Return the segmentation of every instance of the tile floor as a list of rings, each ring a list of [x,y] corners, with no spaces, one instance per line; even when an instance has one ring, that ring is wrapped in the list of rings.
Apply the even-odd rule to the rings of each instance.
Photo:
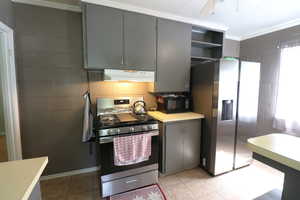
[[[167,196],[168,200],[252,200],[276,188],[280,189],[282,187],[283,179],[283,174],[259,162],[255,161],[250,167],[246,167],[239,170],[216,177],[212,177],[199,168],[189,170],[173,175],[159,178],[159,183]],[[97,174],[96,172],[94,173],[83,174],[74,176],[41,181],[41,187],[43,200],[101,200],[98,187]]]

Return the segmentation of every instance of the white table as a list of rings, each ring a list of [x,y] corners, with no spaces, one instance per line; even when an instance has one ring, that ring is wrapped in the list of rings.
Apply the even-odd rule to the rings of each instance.
[[[300,138],[293,136],[285,134],[277,134],[275,133],[267,135],[248,139],[248,146],[253,152],[253,158],[281,171],[285,174],[283,189],[281,197],[282,200],[300,200]]]
[[[13,161],[0,163],[0,199],[7,200],[25,200],[30,199],[31,200],[41,199],[40,193],[39,182],[40,177],[48,162],[48,157],[43,157],[39,158]]]

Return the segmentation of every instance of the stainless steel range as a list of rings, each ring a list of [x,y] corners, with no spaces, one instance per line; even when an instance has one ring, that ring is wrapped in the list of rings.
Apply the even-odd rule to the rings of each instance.
[[[99,98],[97,101],[97,116],[94,125],[95,130],[98,137],[100,145],[100,153],[101,175],[100,180],[102,197],[106,197],[156,183],[158,179],[159,133],[158,122],[146,114],[135,115],[132,111],[132,106],[134,102],[143,100],[140,98],[125,98],[117,99]],[[114,146],[113,141],[115,137],[120,137],[132,135],[143,134],[151,131],[152,136],[151,141],[151,155],[148,160],[134,164],[122,166],[116,166],[114,163]]]

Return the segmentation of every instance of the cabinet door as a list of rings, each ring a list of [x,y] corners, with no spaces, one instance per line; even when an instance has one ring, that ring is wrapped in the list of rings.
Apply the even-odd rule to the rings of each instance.
[[[86,64],[85,68],[92,69],[115,68],[120,68],[122,64],[123,52],[123,27],[122,22],[123,20],[122,11],[115,9],[102,6],[87,4],[84,11],[86,24],[85,30],[86,34],[85,39],[85,46],[86,50],[85,54]]]
[[[183,170],[184,169],[183,160],[183,128],[180,123],[167,123],[165,126],[165,169],[167,174],[178,172]]]
[[[174,92],[189,91],[190,62],[191,56],[191,36],[192,26],[188,24],[177,22],[165,19],[158,19],[157,26],[157,46],[157,71],[155,88],[156,92]]]
[[[186,169],[190,169],[196,167],[200,164],[200,153],[201,125],[201,120],[188,120],[190,121],[185,121],[183,125],[184,127],[184,168]]]
[[[124,64],[128,67],[133,69],[149,71],[155,71],[156,67],[156,18],[152,16],[129,12],[124,12],[124,52],[125,56],[124,57]]]

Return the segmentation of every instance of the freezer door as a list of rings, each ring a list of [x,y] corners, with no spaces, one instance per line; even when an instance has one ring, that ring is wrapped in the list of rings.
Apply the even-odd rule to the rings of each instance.
[[[234,160],[235,133],[236,123],[237,94],[238,83],[239,69],[239,60],[221,60],[220,62],[218,91],[219,89],[218,104],[218,114],[216,136],[216,149],[214,171],[214,175],[216,175],[227,172],[233,170]]]
[[[246,146],[247,139],[251,137],[255,137],[257,129],[257,123],[258,101],[259,93],[260,71],[260,63],[252,62],[241,61],[240,66],[240,78],[239,89],[238,112],[237,128],[236,143],[236,152],[234,168],[239,168],[244,166],[249,165],[252,159],[252,153]]]

